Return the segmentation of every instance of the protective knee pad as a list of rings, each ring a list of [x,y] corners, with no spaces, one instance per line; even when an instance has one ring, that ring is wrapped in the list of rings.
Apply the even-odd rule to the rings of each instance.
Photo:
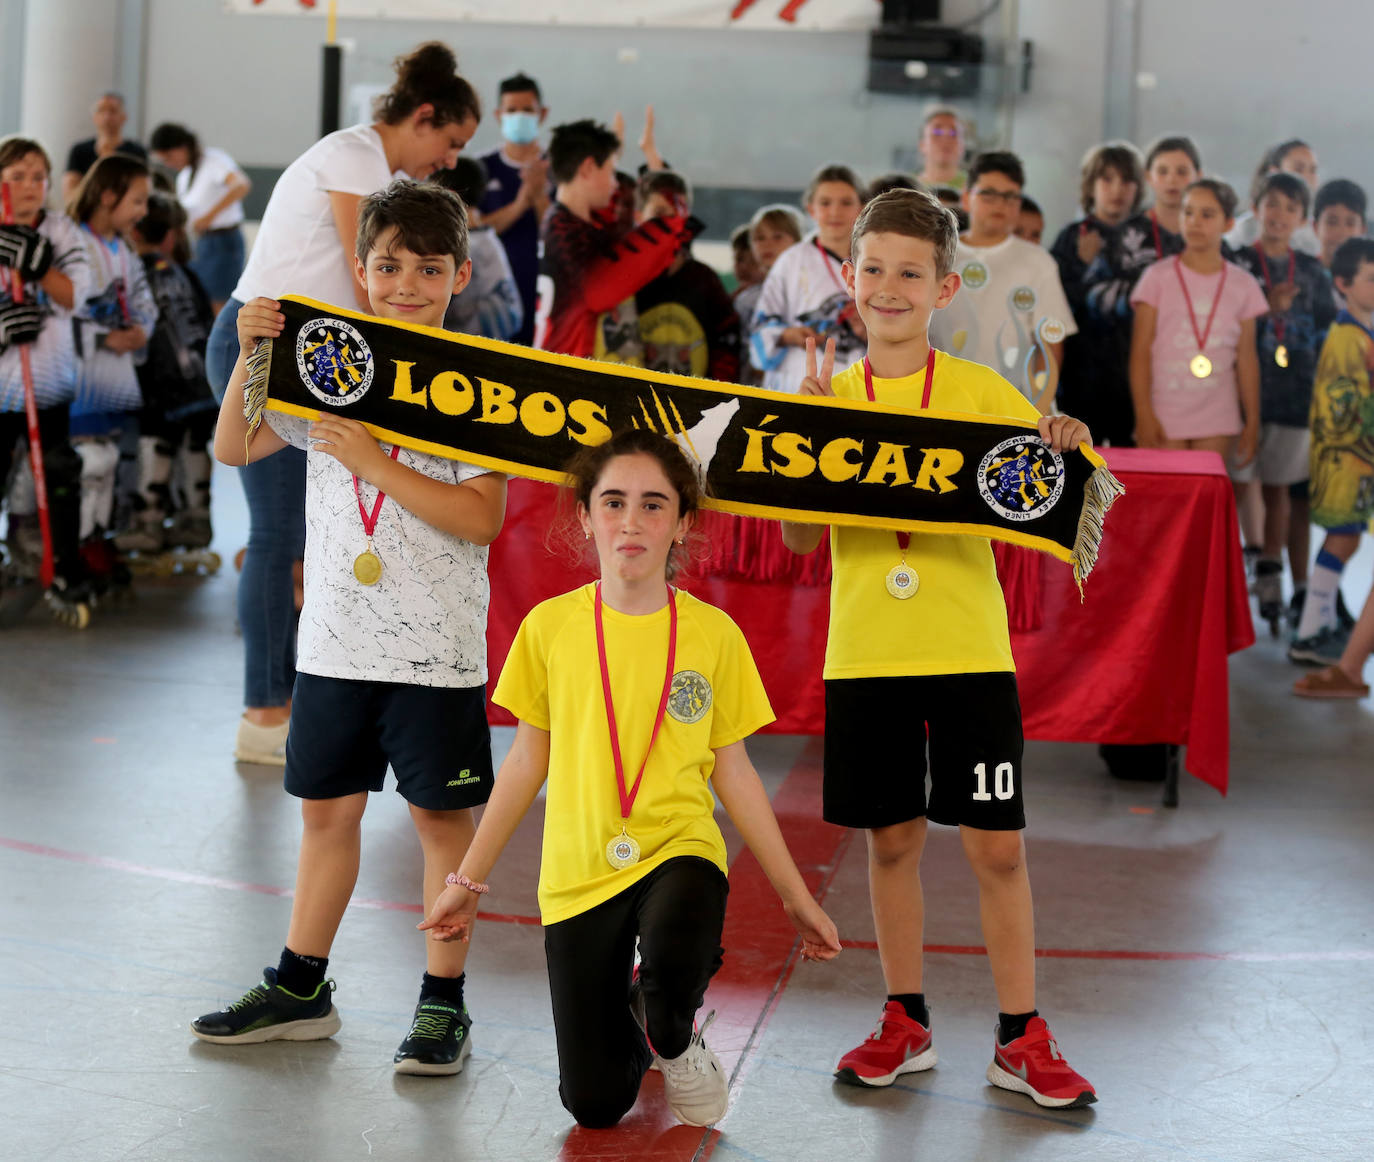
[[[103,437],[78,441],[74,447],[82,463],[79,537],[84,540],[100,529],[108,529],[113,510],[116,474],[119,462],[119,448],[113,441]]]

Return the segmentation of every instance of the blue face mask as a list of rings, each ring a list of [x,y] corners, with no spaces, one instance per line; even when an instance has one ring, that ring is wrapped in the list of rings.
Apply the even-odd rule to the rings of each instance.
[[[539,116],[535,113],[521,111],[502,113],[500,119],[502,136],[511,143],[521,145],[532,143],[537,139],[539,124]]]

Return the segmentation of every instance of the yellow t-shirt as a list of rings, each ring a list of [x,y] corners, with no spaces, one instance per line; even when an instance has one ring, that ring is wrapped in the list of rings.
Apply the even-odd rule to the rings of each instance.
[[[894,532],[834,526],[830,530],[832,573],[830,620],[824,674],[826,679],[1014,671],[1006,612],[989,540],[965,535],[913,533],[904,559],[918,576],[918,592],[907,601],[891,598],[884,583],[889,570],[903,559]],[[929,410],[1037,420],[1040,414],[1015,387],[989,367],[937,352]],[[874,379],[874,396],[881,403],[920,411],[925,378],[924,366],[918,373],[898,379]],[[831,385],[839,398],[867,401],[862,361],[835,376]]]
[[[598,662],[592,584],[541,603],[523,619],[492,698],[522,721],[551,733],[539,899],[543,923],[553,924],[579,914],[620,893],[669,858],[698,855],[727,870],[725,845],[714,819],[714,797],[708,783],[715,763],[714,751],[745,738],[775,718],[744,636],[727,614],[679,590],[677,649],[669,704],[625,830],[640,844],[641,860],[630,868],[612,869],[606,858],[606,845],[622,830],[621,812]],[[628,616],[603,605],[607,659],[627,790],[631,788],[649,744],[667,662],[669,610],[643,616]]]

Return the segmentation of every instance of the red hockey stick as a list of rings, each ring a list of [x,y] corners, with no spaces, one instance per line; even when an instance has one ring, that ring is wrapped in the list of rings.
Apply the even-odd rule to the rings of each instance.
[[[45,591],[52,588],[55,574],[53,544],[36,395],[34,388],[29,348],[27,344],[20,344],[19,351],[24,388],[29,452],[42,545],[42,554],[39,576],[41,586]],[[14,221],[9,184],[0,182],[0,208],[3,212],[3,223],[10,224]],[[23,289],[21,279],[16,271],[10,271],[12,300],[16,303],[23,302]]]

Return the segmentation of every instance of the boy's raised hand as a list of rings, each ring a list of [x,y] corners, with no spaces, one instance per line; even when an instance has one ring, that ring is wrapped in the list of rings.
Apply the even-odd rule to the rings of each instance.
[[[1291,307],[1298,291],[1294,282],[1285,282],[1273,286],[1268,292],[1267,297],[1271,314],[1281,314],[1287,312]]]
[[[383,453],[377,441],[360,422],[342,417],[322,413],[309,429],[309,435],[314,442],[314,449],[332,456],[354,475],[377,486],[376,469],[389,462],[390,457]]]
[[[655,122],[654,109],[653,105],[647,105],[645,113],[645,126],[639,142],[639,147],[644,155],[647,168],[651,171],[658,171],[666,168],[662,158],[657,149],[655,139]]]
[[[1042,439],[1046,441],[1054,452],[1062,452],[1076,448],[1084,442],[1090,448],[1094,445],[1089,429],[1083,422],[1066,415],[1041,416],[1038,422],[1038,432]]]
[[[275,338],[284,330],[285,318],[277,301],[264,297],[257,297],[246,303],[239,311],[236,324],[241,350],[251,352],[260,338]]]
[[[803,941],[802,956],[803,960],[828,961],[838,955],[842,948],[835,923],[809,894],[792,904],[784,903],[784,909]]]
[[[805,339],[806,363],[807,373],[800,386],[799,393],[803,395],[834,396],[834,392],[831,386],[835,358],[836,342],[833,337],[826,341],[822,363],[818,373],[816,357],[816,339],[810,336]]]
[[[430,932],[432,939],[443,942],[460,941],[464,943],[468,942],[477,915],[479,896],[466,888],[458,885],[450,885],[437,897],[428,917],[417,925],[418,930]]]

